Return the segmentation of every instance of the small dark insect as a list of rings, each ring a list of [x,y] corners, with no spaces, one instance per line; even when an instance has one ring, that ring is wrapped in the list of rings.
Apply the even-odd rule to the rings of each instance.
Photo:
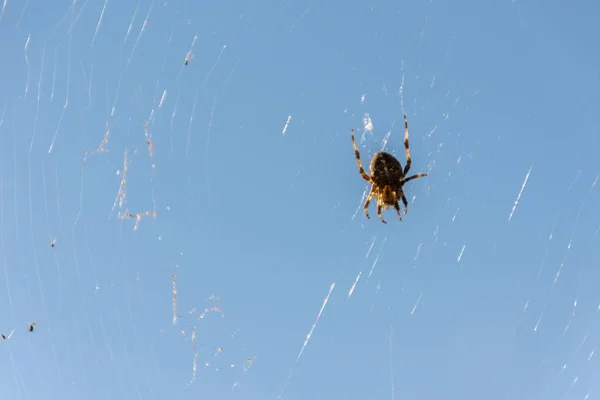
[[[34,321],[31,325],[30,323],[28,328],[29,332],[33,332],[33,331],[35,328],[37,324],[37,321]]]
[[[5,335],[3,334],[1,334],[3,340],[6,340],[7,339]]]
[[[193,55],[191,51],[189,51],[186,55],[184,63],[184,66],[187,66],[192,58],[193,58]]]
[[[379,152],[374,155],[369,166],[371,177],[366,174],[363,168],[360,158],[360,154],[355,143],[354,134],[354,129],[352,129],[352,141],[357,161],[360,174],[366,180],[372,183],[371,189],[364,206],[365,215],[369,218],[368,209],[371,199],[374,195],[377,202],[377,213],[381,222],[386,223],[382,216],[381,211],[393,206],[396,210],[401,222],[402,218],[398,201],[401,199],[405,208],[404,214],[406,215],[408,207],[408,203],[403,191],[403,186],[411,180],[426,176],[428,175],[421,173],[405,178],[411,166],[411,158],[409,146],[407,117],[404,115],[405,133],[404,141],[406,157],[406,165],[403,170],[401,164],[392,154],[385,152]]]

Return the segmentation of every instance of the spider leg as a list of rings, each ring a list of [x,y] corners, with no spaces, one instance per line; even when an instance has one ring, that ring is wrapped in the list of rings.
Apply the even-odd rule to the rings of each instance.
[[[368,213],[368,207],[370,203],[372,196],[377,193],[376,192],[375,185],[373,185],[370,191],[364,206],[364,211],[366,216],[370,219],[370,217]]]
[[[379,218],[384,224],[388,223],[383,219],[382,214],[382,206],[380,198],[378,198],[377,207],[377,213],[379,217]]]
[[[406,164],[403,172],[403,176],[407,174],[411,166],[412,161],[409,146],[409,140],[408,125],[406,115],[404,115],[405,133],[404,140],[406,159]]]
[[[370,182],[372,182],[371,178],[366,174],[363,168],[360,158],[360,154],[358,149],[355,143],[354,134],[354,129],[352,129],[352,142],[354,150],[358,165],[359,171],[362,177],[366,180]]]
[[[406,198],[403,192],[402,194],[402,201],[404,205],[405,209],[404,213],[406,216],[408,208],[408,203]]]
[[[427,176],[427,174],[421,173],[417,174],[416,174],[410,177],[406,178],[401,181],[401,185],[403,185],[410,181],[411,180]]]
[[[399,217],[400,221],[402,221],[402,217],[399,205],[400,204],[396,201],[394,205],[395,210],[396,209],[398,217]]]

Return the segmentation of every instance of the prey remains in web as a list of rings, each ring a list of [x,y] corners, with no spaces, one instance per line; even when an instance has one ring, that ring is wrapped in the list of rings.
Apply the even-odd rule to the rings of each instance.
[[[365,173],[361,161],[359,151],[355,143],[354,134],[354,129],[352,129],[352,142],[360,174],[366,180],[372,184],[371,189],[365,203],[364,208],[365,215],[369,218],[368,207],[373,196],[375,197],[377,205],[377,213],[381,222],[386,223],[382,216],[381,212],[391,206],[395,208],[401,222],[402,218],[399,202],[401,199],[405,207],[404,212],[405,216],[408,209],[408,203],[403,191],[403,186],[411,180],[427,176],[427,174],[421,173],[406,177],[411,167],[411,158],[409,144],[407,119],[404,115],[405,134],[404,139],[406,158],[406,164],[403,170],[401,163],[391,154],[386,152],[379,152],[374,155],[369,166],[370,176]]]

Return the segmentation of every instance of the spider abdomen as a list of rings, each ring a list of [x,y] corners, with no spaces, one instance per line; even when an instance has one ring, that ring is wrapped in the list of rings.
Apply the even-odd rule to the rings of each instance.
[[[399,183],[403,177],[403,171],[400,163],[392,154],[385,152],[377,152],[372,159],[369,168],[372,180],[379,186],[382,187],[389,185],[393,187],[399,184]]]

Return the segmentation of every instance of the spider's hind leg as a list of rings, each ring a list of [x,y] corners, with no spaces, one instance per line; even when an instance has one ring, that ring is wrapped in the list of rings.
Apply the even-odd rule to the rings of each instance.
[[[401,197],[405,208],[404,213],[406,216],[408,208],[408,203],[406,198],[404,194],[405,193],[402,193],[402,197]],[[397,202],[396,204],[398,204]],[[398,211],[399,213],[399,210]]]
[[[381,201],[382,200],[378,199],[377,209],[377,213],[382,223],[386,224],[387,222],[383,219],[382,214],[382,206]]]
[[[374,184],[371,188],[371,189],[365,203],[364,208],[365,215],[366,215],[368,219],[370,219],[369,212],[368,214],[368,209],[371,199],[375,192],[375,187]]]
[[[400,209],[400,207],[398,201],[396,201],[394,205],[395,210],[396,208],[397,214],[398,216],[400,221],[402,221],[402,215]]]

